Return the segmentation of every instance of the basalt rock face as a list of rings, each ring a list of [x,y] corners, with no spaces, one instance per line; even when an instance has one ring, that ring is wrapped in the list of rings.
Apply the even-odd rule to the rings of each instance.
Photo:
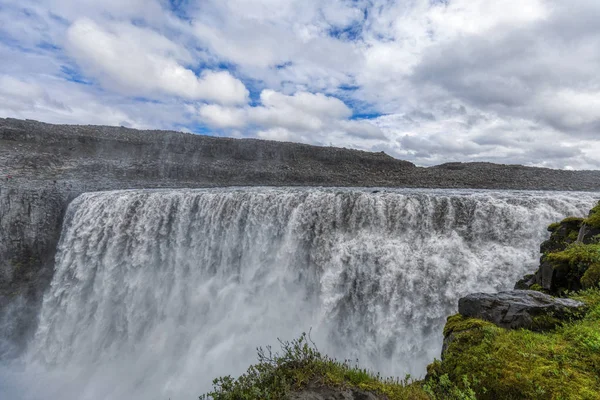
[[[42,295],[52,276],[54,254],[59,237],[62,218],[67,204],[73,195],[64,191],[49,189],[22,189],[13,187],[7,188],[0,187],[0,324],[3,328],[3,334],[0,338],[0,357],[7,357],[15,354],[27,341],[31,322],[36,320],[38,306],[41,301]]]
[[[471,294],[459,300],[459,313],[466,317],[479,319],[491,322],[498,326],[509,329],[517,329],[522,328],[534,330],[543,330],[550,329],[560,322],[582,315],[585,307],[583,303],[570,299],[555,298],[537,291],[515,290],[491,294],[481,293]]]

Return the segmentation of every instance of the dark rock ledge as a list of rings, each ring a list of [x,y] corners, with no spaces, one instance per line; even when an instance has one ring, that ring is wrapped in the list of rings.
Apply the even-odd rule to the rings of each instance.
[[[553,328],[562,321],[580,317],[585,311],[585,304],[575,300],[563,298],[555,298],[551,296],[537,291],[525,290],[513,290],[492,294],[478,293],[471,294],[459,300],[459,313],[465,317],[476,318],[493,323],[498,326],[508,329],[516,329],[523,328],[533,330],[545,330]]]

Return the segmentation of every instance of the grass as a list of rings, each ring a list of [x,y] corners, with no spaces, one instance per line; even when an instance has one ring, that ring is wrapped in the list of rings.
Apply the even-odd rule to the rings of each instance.
[[[250,367],[246,373],[236,379],[229,376],[218,378],[213,381],[213,391],[200,396],[200,400],[212,399],[217,400],[253,400],[257,399],[272,400],[288,398],[289,394],[308,386],[324,386],[345,389],[357,389],[373,393],[382,399],[393,400],[430,400],[441,399],[471,400],[475,399],[467,384],[460,388],[453,384],[446,376],[433,382],[414,381],[408,376],[402,380],[395,378],[386,378],[346,361],[342,362],[321,354],[306,334],[302,334],[299,338],[290,342],[281,341],[281,352],[273,352],[270,347],[258,349],[258,363]]]
[[[600,289],[590,289],[571,296],[586,303],[591,309],[581,321],[568,322],[552,331],[541,333],[525,330],[507,330],[488,323],[463,317],[450,317],[450,324],[461,328],[452,330],[453,338],[449,345],[443,361],[430,365],[430,375],[445,375],[460,387],[465,379],[470,382],[469,388],[474,390],[478,399],[509,399],[596,400],[600,398]]]
[[[586,303],[588,311],[583,319],[564,322],[551,331],[509,330],[498,327],[489,322],[457,315],[449,317],[443,334],[450,338],[443,361],[435,360],[428,368],[427,380],[413,381],[408,376],[404,379],[386,378],[345,361],[341,362],[321,354],[306,334],[290,342],[281,342],[281,352],[273,352],[270,347],[258,349],[258,363],[250,367],[245,374],[236,379],[229,376],[215,379],[213,391],[200,396],[200,400],[247,400],[262,399],[267,400],[288,399],[290,394],[308,386],[324,386],[344,389],[353,388],[374,393],[381,399],[393,400],[408,399],[448,400],[501,399],[600,400],[600,289],[594,288],[572,294],[572,298]]]

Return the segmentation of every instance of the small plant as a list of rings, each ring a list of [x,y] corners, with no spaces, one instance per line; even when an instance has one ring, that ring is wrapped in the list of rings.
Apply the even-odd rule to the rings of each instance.
[[[358,361],[352,363],[349,359],[341,362],[320,353],[308,334],[303,333],[299,338],[292,341],[280,341],[281,348],[280,352],[273,352],[271,347],[258,348],[258,363],[250,367],[246,373],[235,379],[230,376],[221,377],[213,380],[213,390],[199,397],[200,400],[272,400],[287,399],[292,392],[299,391],[308,386],[325,386],[342,390],[351,389],[372,393],[382,399],[395,400],[475,400],[469,385],[459,388],[445,377],[434,377],[426,383],[422,381],[415,381],[408,375],[404,379],[392,378],[384,378],[380,375],[358,366]]]
[[[281,347],[281,353],[272,351],[270,346],[258,348],[258,363],[249,367],[246,373],[237,379],[227,376],[218,378],[213,381],[213,391],[198,397],[202,400],[208,399],[221,400],[281,399],[294,388],[298,388],[306,384],[318,374],[324,372],[323,368],[333,361],[321,354],[304,332],[299,338],[292,341],[280,341]]]

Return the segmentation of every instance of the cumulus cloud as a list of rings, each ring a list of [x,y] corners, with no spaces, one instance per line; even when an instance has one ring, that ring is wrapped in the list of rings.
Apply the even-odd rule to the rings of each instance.
[[[68,43],[73,56],[79,63],[84,64],[91,73],[116,90],[124,90],[130,93],[145,95],[158,92],[183,97],[189,99],[199,99],[226,104],[241,104],[247,102],[249,93],[244,84],[226,71],[203,71],[200,78],[191,70],[182,66],[181,61],[191,62],[191,56],[185,49],[152,30],[139,28],[129,25],[117,24],[112,26],[110,30],[102,27],[90,19],[85,18],[75,21],[67,33]]]
[[[227,107],[209,104],[201,106],[198,111],[199,116],[206,124],[219,128],[238,128],[246,126],[258,126],[257,136],[275,140],[294,140],[311,143],[327,144],[331,135],[342,135],[369,140],[378,139],[386,139],[381,130],[372,124],[349,119],[352,115],[350,108],[340,100],[334,97],[304,92],[299,92],[292,95],[287,95],[267,89],[261,92],[260,97],[261,104],[256,106],[240,108]]]
[[[53,121],[118,123],[189,130],[210,129],[216,134],[298,141],[382,151],[424,166],[451,161],[489,161],[566,168],[599,168],[600,99],[600,3],[594,0],[540,0],[491,2],[487,0],[408,1],[392,0],[210,0],[177,2],[157,0],[109,1],[87,0],[7,1],[0,10],[0,57],[8,62],[0,63],[0,114]]]

